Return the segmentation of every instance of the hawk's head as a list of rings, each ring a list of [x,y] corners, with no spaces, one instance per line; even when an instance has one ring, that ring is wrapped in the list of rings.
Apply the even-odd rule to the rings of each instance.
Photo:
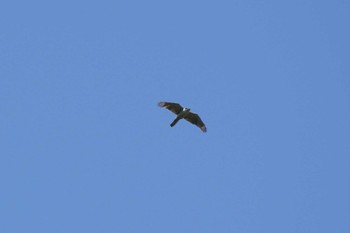
[[[190,111],[190,108],[184,108],[183,111],[188,112]]]

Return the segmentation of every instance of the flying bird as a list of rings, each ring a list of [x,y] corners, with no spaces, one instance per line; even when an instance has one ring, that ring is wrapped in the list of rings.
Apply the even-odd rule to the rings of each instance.
[[[198,114],[190,112],[190,108],[183,108],[180,104],[176,103],[168,102],[159,102],[158,106],[166,108],[177,115],[173,122],[170,125],[172,128],[179,120],[184,119],[197,126],[204,132],[208,131],[205,125],[201,119]]]

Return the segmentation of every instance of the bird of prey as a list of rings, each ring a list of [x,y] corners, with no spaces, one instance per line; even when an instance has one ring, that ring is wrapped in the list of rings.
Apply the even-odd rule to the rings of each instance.
[[[173,122],[170,125],[172,128],[179,120],[184,119],[197,126],[204,132],[208,131],[205,125],[199,116],[195,113],[190,112],[190,108],[183,108],[180,104],[176,103],[168,102],[159,102],[159,104],[157,104],[161,107],[165,107],[166,108],[177,115]]]

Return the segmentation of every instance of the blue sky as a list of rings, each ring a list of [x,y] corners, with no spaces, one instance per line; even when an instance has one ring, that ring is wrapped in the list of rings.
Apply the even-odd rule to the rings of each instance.
[[[200,232],[281,233],[310,232],[327,233],[350,232],[350,103],[350,30],[350,1],[344,1],[126,1],[39,1],[9,1],[0,3],[0,126],[0,232],[14,233],[125,232]],[[170,129],[174,114],[156,106],[159,101],[179,102],[201,116],[208,129],[207,134],[184,121]]]

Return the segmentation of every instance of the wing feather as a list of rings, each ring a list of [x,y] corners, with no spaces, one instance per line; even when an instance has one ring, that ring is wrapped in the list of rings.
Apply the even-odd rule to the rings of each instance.
[[[183,110],[183,108],[180,104],[176,103],[168,102],[159,102],[159,104],[157,104],[161,107],[165,107],[166,108],[177,115],[178,114]]]
[[[184,119],[197,126],[204,132],[208,131],[207,130],[207,129],[205,125],[201,119],[198,114],[192,113],[190,112],[186,117],[185,115]]]

